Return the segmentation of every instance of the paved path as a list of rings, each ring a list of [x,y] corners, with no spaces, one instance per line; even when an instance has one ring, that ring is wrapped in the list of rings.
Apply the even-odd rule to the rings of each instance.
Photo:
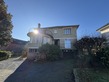
[[[0,61],[0,82],[4,82],[7,77],[11,74],[22,64],[25,59],[21,60],[18,59],[20,58],[11,58],[6,60]]]
[[[73,82],[75,81],[72,81],[72,77],[71,74],[73,67],[71,66],[73,66],[72,62],[73,64],[72,60],[63,60],[54,62],[50,62],[40,63],[33,62],[26,60],[23,62],[22,60],[20,61],[16,61],[13,59],[9,59],[11,60],[3,61],[2,63],[0,67],[1,67],[1,72],[0,74],[2,73],[2,76],[0,75],[0,78],[2,78],[0,81],[1,82],[3,82],[3,81],[5,78],[5,81],[4,82]],[[5,65],[3,67],[3,63],[7,65]],[[11,65],[10,63],[11,61]]]

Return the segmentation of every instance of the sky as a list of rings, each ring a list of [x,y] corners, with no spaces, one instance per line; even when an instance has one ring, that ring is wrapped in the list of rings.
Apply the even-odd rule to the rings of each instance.
[[[98,32],[96,32],[97,29],[108,23],[109,23],[109,0],[5,0],[6,5],[8,5],[8,12],[12,14],[13,15],[12,19],[12,23],[14,27],[13,26],[12,35],[13,37],[19,39],[28,41],[29,39],[29,37],[27,35],[28,32],[33,28],[37,27],[39,22],[41,25],[41,27],[56,26],[76,25],[80,25],[77,31],[77,34],[78,38],[89,35],[93,36],[98,35]]]

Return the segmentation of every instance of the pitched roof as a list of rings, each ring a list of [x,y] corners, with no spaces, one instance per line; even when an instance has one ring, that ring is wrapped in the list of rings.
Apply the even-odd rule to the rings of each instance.
[[[107,24],[106,24],[95,31],[101,31],[107,28],[109,28],[109,27],[107,27],[109,24],[108,22]]]
[[[42,27],[43,29],[50,28],[50,29],[55,28],[60,28],[71,27],[77,27],[78,29],[79,25],[69,25],[67,26],[56,26],[46,27]]]

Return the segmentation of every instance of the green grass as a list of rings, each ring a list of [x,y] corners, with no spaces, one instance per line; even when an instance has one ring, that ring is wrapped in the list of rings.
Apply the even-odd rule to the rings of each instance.
[[[86,58],[87,59],[83,58],[85,59],[75,58],[73,60],[73,69],[74,69],[76,73],[75,72],[75,76],[77,80],[77,81],[82,82],[109,82],[109,67],[108,69],[104,68],[91,68],[89,64],[87,63],[88,59]]]
[[[79,78],[79,82],[109,82],[109,69],[102,69],[98,68],[100,69],[88,68],[77,68],[76,70],[78,78]]]

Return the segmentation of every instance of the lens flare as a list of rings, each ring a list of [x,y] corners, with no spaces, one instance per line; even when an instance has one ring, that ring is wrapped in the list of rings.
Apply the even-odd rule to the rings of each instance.
[[[38,30],[34,29],[33,32],[34,34],[38,34],[40,32]]]

